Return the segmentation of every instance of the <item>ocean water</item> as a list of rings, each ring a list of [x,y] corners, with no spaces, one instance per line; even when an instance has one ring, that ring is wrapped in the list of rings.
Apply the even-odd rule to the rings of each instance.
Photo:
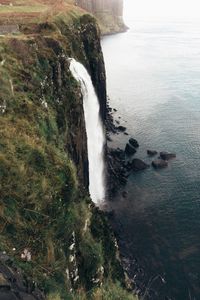
[[[145,283],[148,287],[145,299],[174,299],[178,300],[193,299],[200,299],[200,22],[196,21],[150,20],[134,20],[129,22],[130,30],[126,33],[110,36],[103,38],[102,43],[106,67],[108,94],[110,98],[110,105],[118,110],[113,115],[122,125],[126,126],[129,137],[122,134],[113,136],[110,144],[124,148],[130,135],[138,140],[140,147],[135,157],[140,158],[147,162],[151,163],[152,159],[147,158],[146,149],[175,152],[178,157],[170,162],[168,168],[156,171],[152,167],[147,170],[131,175],[125,188],[128,193],[127,198],[122,198],[121,191],[110,205],[116,214],[117,231],[123,243],[125,255],[130,259],[130,269],[134,275],[135,257],[142,268],[140,281]]]

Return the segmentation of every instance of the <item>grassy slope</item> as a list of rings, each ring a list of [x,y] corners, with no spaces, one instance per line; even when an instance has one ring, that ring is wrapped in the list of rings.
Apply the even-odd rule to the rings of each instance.
[[[64,11],[70,14],[72,13],[85,14],[83,9],[73,6],[74,0],[60,0],[56,1],[50,0],[12,0],[14,1],[6,0],[2,0],[3,5],[0,8],[0,24],[13,24],[34,22],[43,21],[47,21],[53,17],[51,16],[59,15],[60,11]],[[126,30],[126,25],[117,18],[108,12],[100,12],[96,14],[96,15],[102,34],[108,34],[122,31]],[[13,6],[9,6],[11,2]]]
[[[6,251],[14,260],[14,264],[22,268],[27,277],[39,283],[48,295],[48,299],[133,299],[132,295],[127,294],[116,282],[121,279],[118,263],[115,258],[115,249],[113,237],[104,219],[93,207],[87,194],[79,188],[75,167],[66,151],[65,142],[66,136],[58,121],[61,112],[67,117],[70,111],[80,104],[80,92],[75,82],[68,71],[68,64],[47,42],[61,45],[62,51],[69,55],[71,41],[62,36],[56,24],[62,21],[70,32],[77,20],[84,12],[67,5],[61,6],[66,10],[60,14],[59,5],[52,11],[52,6],[41,4],[42,11],[32,18],[29,14],[38,10],[38,2],[32,6],[27,6],[27,0],[25,6],[16,7],[0,7],[0,19],[2,23],[16,23],[22,20],[20,13],[16,19],[16,12],[20,10],[28,17],[23,19],[23,23],[50,20],[56,20],[52,25],[37,33],[10,35],[0,38],[0,187],[0,251]],[[62,103],[55,103],[55,85],[59,84],[53,72],[60,64],[64,70],[62,77],[63,87],[66,95]],[[66,269],[74,273],[75,265],[70,262],[71,246],[74,232],[76,239],[75,251],[76,255],[75,263],[80,270],[78,283],[67,276]],[[26,248],[32,253],[32,259],[29,263],[22,261],[20,257],[22,252]],[[88,282],[94,277],[98,277],[103,283],[102,288]],[[103,278],[98,270],[103,264],[105,271]],[[23,5],[26,1],[17,1],[17,3]],[[70,287],[74,289],[74,294],[69,292]],[[9,15],[9,21],[5,15],[5,10]],[[63,96],[63,90],[56,95]],[[83,232],[86,223],[90,224]]]
[[[80,8],[72,6],[72,1],[68,0],[55,1],[47,0],[17,0],[11,1],[5,0],[1,2],[6,4],[0,5],[0,24],[22,24],[36,22],[42,22],[52,20],[52,17],[56,16],[60,14],[60,12],[64,12],[67,14],[75,13],[76,14],[84,14],[83,10],[79,9]],[[9,4],[12,3],[12,6]]]

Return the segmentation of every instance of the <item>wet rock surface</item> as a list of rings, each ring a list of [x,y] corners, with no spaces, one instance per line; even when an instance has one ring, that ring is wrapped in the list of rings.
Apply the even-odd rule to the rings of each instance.
[[[171,153],[167,152],[163,151],[165,152],[160,152],[160,158],[164,160],[168,160],[172,159],[176,157],[176,154],[175,153]]]
[[[158,154],[159,153],[155,150],[147,150],[147,154],[150,156],[154,156]]]
[[[108,195],[110,200],[114,194],[121,188],[126,185],[128,176],[130,175],[133,170],[144,170],[149,166],[142,161],[137,159],[133,162],[128,159],[132,156],[137,152],[136,148],[138,148],[139,144],[136,139],[130,138],[125,146],[125,150],[118,148],[112,148],[107,145],[106,149],[107,173],[107,178],[108,186],[107,184]],[[112,137],[111,139],[110,134],[120,134],[129,135],[126,131],[126,127],[122,126],[115,126],[114,121],[113,113],[115,114],[118,110],[112,107],[111,109],[107,101],[107,115],[105,124],[107,132],[107,141],[112,142]],[[126,195],[124,191],[123,196],[125,199]],[[118,120],[116,124],[120,124]]]
[[[129,144],[134,147],[137,148],[139,147],[139,144],[137,140],[133,138],[130,138],[129,140]]]
[[[132,164],[132,169],[135,171],[139,171],[144,170],[150,167],[148,164],[141,160],[136,158],[137,159],[133,159]]]
[[[112,109],[109,105],[107,100],[106,107],[106,115],[105,124],[107,136],[108,139],[110,133],[112,133],[116,134],[118,132],[117,127],[114,123],[114,119],[112,113],[113,111],[116,112],[116,109]]]
[[[130,156],[136,153],[136,149],[131,145],[128,143],[127,142],[125,149],[125,153],[129,156]]]
[[[116,149],[111,148],[107,148],[107,160],[108,186],[108,190],[109,198],[118,191],[119,188],[127,183],[126,170],[124,166],[125,164],[125,154],[123,150],[118,148]]]
[[[117,130],[121,132],[125,132],[127,128],[123,126],[122,126],[121,125],[117,127]],[[118,121],[119,122],[119,121]],[[118,124],[119,124],[119,123]]]
[[[162,159],[157,159],[152,162],[152,166],[156,169],[166,168],[168,166],[168,162]]]

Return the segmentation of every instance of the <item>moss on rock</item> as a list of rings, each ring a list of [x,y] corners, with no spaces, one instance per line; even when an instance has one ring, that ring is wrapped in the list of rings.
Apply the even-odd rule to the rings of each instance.
[[[88,68],[102,103],[102,115],[105,103],[105,75],[97,25],[90,16],[72,17],[58,16],[50,23],[20,25],[21,34],[16,36],[10,35],[0,38],[0,157],[0,253],[7,255],[7,259],[1,262],[12,269],[21,268],[27,282],[34,282],[30,294],[39,287],[49,299],[108,299],[115,289],[125,296],[124,292],[117,282],[124,283],[124,276],[116,254],[115,240],[107,225],[104,215],[94,208],[88,194],[88,164],[86,138],[81,91],[80,87],[69,72],[69,57],[75,57]],[[126,299],[133,299],[129,294]]]

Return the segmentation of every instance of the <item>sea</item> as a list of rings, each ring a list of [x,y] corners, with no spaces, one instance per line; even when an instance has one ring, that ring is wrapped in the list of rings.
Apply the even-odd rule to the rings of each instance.
[[[151,167],[144,171],[133,172],[129,178],[127,184],[112,200],[109,204],[115,215],[116,230],[128,272],[136,283],[135,288],[137,293],[143,295],[142,299],[161,300],[171,299],[176,300],[200,300],[200,294],[200,20],[152,20],[129,20],[129,28],[128,32],[104,37],[102,42],[107,78],[107,87],[110,106],[116,109],[113,113],[114,120],[127,128],[128,136],[123,133],[112,135],[108,146],[124,149],[129,138],[133,137],[139,142],[140,146],[134,157],[141,159],[151,165],[153,158],[148,157],[146,149],[176,153],[176,159],[170,160],[167,168],[156,170]],[[123,191],[127,191],[126,197],[122,197]]]

